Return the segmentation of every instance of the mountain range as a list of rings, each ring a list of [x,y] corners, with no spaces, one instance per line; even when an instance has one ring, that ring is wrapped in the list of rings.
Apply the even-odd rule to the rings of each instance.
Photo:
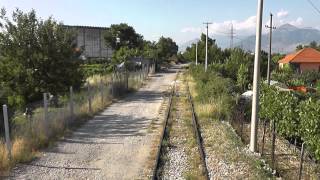
[[[320,42],[320,32],[318,29],[310,28],[299,28],[295,26],[289,24],[284,24],[273,31],[272,46],[272,52],[286,53],[295,51],[296,47],[301,44],[308,44],[313,41]],[[239,47],[248,51],[254,52],[256,35],[250,35],[252,36],[243,37],[235,39],[234,47]],[[227,48],[230,47],[230,37],[224,36],[214,36],[218,45],[223,48]],[[261,45],[263,50],[268,51],[269,45],[269,33],[262,35],[262,43]],[[197,41],[196,39],[187,42],[179,46],[179,51],[183,51],[189,46]]]

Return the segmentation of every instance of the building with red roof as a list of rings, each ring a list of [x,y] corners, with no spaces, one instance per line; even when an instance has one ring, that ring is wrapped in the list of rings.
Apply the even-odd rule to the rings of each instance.
[[[308,71],[315,71],[320,72],[320,52],[315,49],[311,48],[305,48],[293,54],[289,54],[279,61],[278,61],[280,68],[284,68],[282,67],[286,64],[290,64],[298,70],[298,72],[302,73]]]

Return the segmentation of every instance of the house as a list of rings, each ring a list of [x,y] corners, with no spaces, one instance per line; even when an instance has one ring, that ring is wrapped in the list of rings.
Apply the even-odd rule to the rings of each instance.
[[[82,26],[74,26],[64,25],[65,27],[75,31],[77,34],[76,42],[79,49],[83,49],[84,50],[83,54],[85,58],[107,58],[107,59],[112,57],[113,50],[105,45],[104,37],[104,33],[108,28],[104,27],[100,27]]]
[[[298,72],[302,73],[308,71],[315,71],[320,72],[320,52],[315,49],[311,48],[305,48],[293,54],[289,54],[279,61],[278,61],[280,69],[281,68],[283,68],[285,64],[289,64],[293,66]]]

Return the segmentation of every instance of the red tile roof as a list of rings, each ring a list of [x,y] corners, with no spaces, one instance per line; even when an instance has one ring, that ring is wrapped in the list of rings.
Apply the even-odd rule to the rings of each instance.
[[[282,64],[291,63],[320,63],[320,52],[312,48],[305,48],[293,54],[289,54],[285,57],[279,61],[277,62],[280,63],[284,63]]]

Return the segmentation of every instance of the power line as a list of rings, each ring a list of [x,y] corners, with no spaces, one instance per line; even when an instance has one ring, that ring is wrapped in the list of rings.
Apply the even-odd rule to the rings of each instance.
[[[320,14],[320,10],[311,0],[307,0],[312,7]]]
[[[232,22],[231,24],[231,28],[230,35],[230,49],[234,48],[233,47],[234,40],[235,34]]]
[[[206,35],[206,49],[205,64],[205,73],[207,71],[208,57],[208,36],[209,32],[208,34],[209,25],[213,23],[209,22],[204,22],[203,24],[207,25],[206,26],[206,32],[207,30]]]

